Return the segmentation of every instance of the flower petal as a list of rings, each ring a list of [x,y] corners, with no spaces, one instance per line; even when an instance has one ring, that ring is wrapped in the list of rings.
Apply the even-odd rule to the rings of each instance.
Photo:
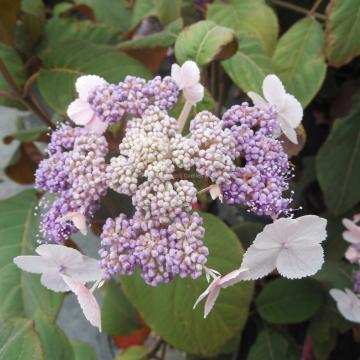
[[[96,87],[106,85],[107,83],[105,79],[96,75],[86,75],[78,78],[75,84],[75,87],[79,95],[79,98],[84,101],[87,101],[89,95]]]
[[[318,216],[314,215],[307,215],[295,219],[296,225],[293,229],[289,243],[298,244],[303,247],[305,243],[309,245],[314,245],[319,244],[326,239],[327,233],[326,228],[327,220]]]
[[[68,247],[62,245],[48,244],[44,244],[39,246],[34,250],[39,254],[47,259],[51,259],[56,264],[60,265],[64,267],[73,267],[81,265],[83,262],[83,256],[78,250]]]
[[[281,115],[293,129],[299,126],[302,120],[303,116],[303,111],[302,107],[300,103],[294,96],[289,94],[285,94],[284,103],[284,104],[281,110]]]
[[[350,305],[351,304],[351,300],[350,299],[344,291],[337,289],[331,289],[330,292],[330,294],[335,301],[337,302],[341,302],[345,305],[346,304]]]
[[[263,94],[265,98],[271,105],[275,105],[276,106],[278,111],[282,111],[281,110],[284,104],[286,91],[282,83],[279,78],[275,75],[274,74],[270,74],[265,77],[262,88],[263,90]]]
[[[359,244],[360,242],[360,235],[357,234],[353,232],[349,231],[344,231],[342,234],[344,240],[350,243],[355,244]]]
[[[182,75],[181,68],[178,64],[174,63],[171,68],[171,76],[176,83],[180,90],[182,90],[184,86],[182,79]]]
[[[200,71],[198,65],[193,61],[188,60],[181,67],[181,74],[184,87],[191,87],[195,85],[200,82]]]
[[[244,280],[244,273],[245,273],[249,270],[247,269],[239,268],[241,269],[237,269],[227,274],[220,279],[219,284],[221,287],[222,288],[226,288],[235,284],[243,280]]]
[[[249,270],[244,273],[244,280],[255,280],[265,276],[272,272],[276,266],[276,260],[279,253],[279,249],[258,249],[253,243],[247,250],[244,255],[242,265],[241,263],[241,268],[245,268]]]
[[[103,270],[100,269],[98,260],[85,256],[83,256],[83,262],[80,266],[70,267],[66,269],[66,274],[82,282],[83,283],[100,280],[103,276]]]
[[[83,235],[87,235],[87,227],[85,215],[79,212],[71,212],[67,214],[59,219],[60,222],[71,221],[74,225]]]
[[[75,124],[84,126],[85,125],[86,125],[94,118],[95,114],[88,103],[87,102],[80,99],[76,99],[68,106],[67,113],[68,116]]]
[[[98,117],[94,116],[92,120],[85,126],[94,133],[100,135],[102,135],[106,130],[108,126],[108,123],[104,121],[101,121]]]
[[[321,245],[316,245],[314,246],[304,247],[302,248],[298,247],[294,248],[290,247],[287,249],[282,249],[279,254],[277,258],[276,265],[278,272],[283,276],[290,279],[295,279],[302,278],[308,276],[314,275],[317,271],[321,269],[324,261],[324,253]]]
[[[330,295],[335,299],[337,304],[337,308],[344,318],[350,321],[360,323],[360,301],[357,297],[351,290],[347,289],[344,292],[340,290],[336,289],[330,289]]]
[[[16,265],[21,269],[28,272],[38,274],[53,270],[56,266],[51,260],[44,258],[40,256],[18,256],[13,259],[13,260]]]
[[[347,249],[345,253],[345,257],[350,263],[355,264],[353,263],[358,263],[360,259],[360,251],[354,246],[350,245]]]
[[[183,90],[184,96],[187,101],[192,105],[193,105],[199,102],[203,99],[204,95],[204,87],[199,83],[191,87],[185,87]]]
[[[286,119],[280,114],[278,116],[278,123],[279,125],[281,130],[290,141],[295,144],[298,144],[297,135],[296,131],[294,129],[291,125],[289,125]]]
[[[214,200],[218,198],[219,198],[220,202],[223,202],[223,197],[222,192],[220,186],[215,184],[216,185],[213,185],[209,186],[209,192],[212,199]]]
[[[212,290],[211,288],[210,290],[207,298],[205,303],[204,312],[204,318],[206,318],[209,314],[215,304],[216,301],[220,293],[220,287],[218,286],[213,286]]]
[[[254,92],[248,92],[247,94],[248,96],[252,101],[254,105],[262,108],[270,106],[268,102],[261,96]]]
[[[57,292],[64,292],[69,291],[69,288],[62,278],[59,271],[55,270],[53,271],[44,273],[41,277],[40,281],[41,281],[42,285],[49,289],[50,290]]]
[[[216,281],[220,279],[220,276],[213,280],[213,281],[204,292],[200,294],[200,295],[196,301],[193,307],[194,310],[198,304],[206,297],[213,288],[216,283]]]
[[[100,333],[101,331],[101,311],[96,299],[90,290],[86,287],[79,281],[66,275],[62,275],[63,279],[68,286],[72,292],[74,292],[77,297],[78,301],[86,319],[94,326],[99,328]]]

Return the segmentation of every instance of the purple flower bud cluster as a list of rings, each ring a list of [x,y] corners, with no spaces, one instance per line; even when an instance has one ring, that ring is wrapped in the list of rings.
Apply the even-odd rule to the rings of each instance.
[[[117,84],[107,84],[99,86],[88,96],[88,101],[92,109],[96,114],[99,119],[110,124],[125,119],[128,115],[133,116],[141,116],[150,105],[154,105],[159,108],[165,110],[172,108],[177,101],[179,90],[172,78],[168,76],[162,79],[158,76],[149,81],[138,77],[131,76],[127,76],[124,81]]]
[[[230,130],[235,141],[236,170],[230,175],[231,181],[222,186],[225,201],[230,204],[242,204],[249,207],[252,211],[259,215],[277,216],[283,213],[287,214],[291,209],[287,209],[292,198],[283,197],[283,193],[288,190],[288,179],[291,174],[288,158],[280,141],[273,138],[273,134],[277,129],[277,113],[272,107],[266,108],[250,107],[246,102],[241,105],[235,105],[224,114],[222,119],[224,128]]]
[[[78,212],[83,214],[88,222],[92,218],[99,205],[101,197],[105,195],[107,187],[105,173],[106,164],[105,157],[108,151],[107,143],[104,137],[95,135],[84,128],[73,128],[63,125],[53,133],[49,148],[49,158],[42,160],[36,173],[36,188],[58,195],[52,204],[46,204],[43,210],[40,231],[45,241],[53,241],[61,243],[77,230],[71,220],[62,221],[62,218],[69,213]]]
[[[203,244],[202,240],[205,231],[202,225],[202,219],[198,213],[181,213],[175,217],[172,223],[166,227],[162,226],[159,222],[153,219],[146,221],[138,211],[131,220],[122,214],[114,220],[109,218],[105,223],[101,237],[100,264],[105,273],[105,280],[117,274],[131,275],[136,267],[140,267],[141,275],[147,284],[154,286],[172,281],[176,275],[184,278],[189,276],[195,279],[201,275],[209,251]]]

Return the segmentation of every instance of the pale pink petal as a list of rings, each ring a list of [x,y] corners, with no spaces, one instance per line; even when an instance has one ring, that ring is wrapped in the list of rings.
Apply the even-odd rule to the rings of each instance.
[[[350,299],[344,291],[337,289],[331,289],[330,292],[330,294],[336,302],[341,302],[344,304],[348,303],[346,304],[350,305],[351,304],[351,300]]]
[[[335,299],[337,304],[337,308],[344,318],[350,321],[360,323],[360,300],[351,290],[347,289],[343,292],[337,289],[330,290],[330,295]]]
[[[219,185],[213,185],[209,187],[209,192],[212,199],[214,200],[218,198],[219,198],[220,202],[223,202],[223,197],[221,189]]]
[[[64,280],[70,289],[77,297],[79,303],[86,319],[94,326],[99,328],[100,333],[101,331],[101,311],[96,299],[90,290],[79,281],[66,275],[62,275],[63,280]]]
[[[356,247],[351,245],[351,246],[348,247],[345,253],[345,258],[351,263],[358,263],[360,259],[360,251],[358,251]]]
[[[83,235],[87,235],[87,227],[85,215],[79,212],[71,212],[67,214],[59,219],[60,222],[71,221],[74,225]]]
[[[221,278],[220,277],[220,276],[214,280],[203,293],[202,292],[196,301],[193,307],[194,310],[198,304],[208,295],[210,290],[213,288],[214,284],[215,281]]]
[[[50,290],[57,292],[64,292],[69,291],[69,288],[62,278],[59,271],[58,270],[54,270],[54,271],[43,273],[40,280],[43,286],[44,286]]]
[[[193,61],[186,61],[181,67],[181,73],[185,87],[192,87],[198,83],[200,82],[200,72],[199,68],[195,62]]]
[[[303,248],[304,244],[313,245],[319,244],[326,239],[327,235],[326,227],[327,225],[327,220],[318,216],[314,215],[306,215],[295,219],[296,225],[292,230],[292,233],[290,239],[290,243],[294,244],[298,244]]]
[[[101,121],[98,117],[94,116],[92,120],[85,126],[94,133],[100,135],[102,135],[106,130],[108,126],[108,123],[104,121]]]
[[[295,144],[298,144],[297,135],[296,131],[295,130],[292,126],[288,124],[287,120],[283,117],[281,113],[279,113],[278,118],[278,123],[280,127],[281,130],[290,141]]]
[[[360,230],[360,227],[355,224],[355,222],[350,220],[350,219],[345,218],[341,220],[343,224],[349,231],[356,232]]]
[[[220,279],[219,284],[221,287],[222,288],[226,288],[235,284],[243,280],[244,280],[244,276],[248,269],[245,269],[242,268],[235,270],[227,274]]]
[[[306,247],[306,243],[303,248],[299,246],[295,248],[290,247],[288,248],[283,248],[280,252],[277,258],[276,265],[278,272],[283,276],[290,279],[296,279],[305,277],[313,275],[320,270],[323,264],[324,260],[324,253],[321,245],[318,245]]]
[[[56,266],[51,260],[44,258],[40,256],[18,256],[13,259],[13,260],[16,265],[21,269],[28,272],[38,274],[53,270]]]
[[[289,94],[285,94],[285,99],[284,104],[281,110],[281,115],[293,129],[299,126],[302,120],[303,116],[303,111],[302,107],[300,103],[294,96]]]
[[[72,267],[81,265],[83,262],[83,256],[78,250],[68,247],[62,245],[48,244],[44,244],[39,246],[34,250],[39,254],[47,259],[50,259],[56,264],[63,267]]]
[[[203,99],[204,95],[204,87],[199,83],[191,87],[185,87],[183,91],[185,99],[192,105],[193,105],[199,102]]]
[[[75,87],[79,95],[79,98],[84,101],[87,101],[89,95],[96,87],[106,85],[107,83],[104,79],[96,75],[86,75],[78,78],[75,84]]]
[[[349,231],[344,231],[342,234],[343,237],[345,241],[346,241],[353,244],[359,244],[360,242],[360,235],[356,233]]]
[[[353,221],[356,223],[360,221],[360,214],[355,214],[353,217]]]
[[[247,250],[244,255],[242,264],[240,268],[245,268],[249,270],[244,273],[244,280],[255,280],[265,276],[272,272],[276,266],[276,260],[279,252],[279,248],[271,249],[258,249],[252,244]]]
[[[282,111],[281,110],[284,104],[286,91],[282,83],[276,75],[272,74],[266,76],[263,82],[263,94],[265,98],[271,105],[275,105],[276,106],[278,111]]]
[[[204,318],[206,318],[209,314],[215,304],[216,301],[220,293],[220,288],[217,284],[216,286],[213,286],[212,289],[210,289],[208,296],[205,303],[204,310]]]
[[[95,114],[88,103],[87,102],[80,99],[76,99],[68,106],[67,113],[68,116],[75,124],[83,126],[87,124],[94,118]]]
[[[178,64],[174,63],[171,68],[171,76],[172,78],[176,83],[180,90],[181,90],[184,88],[184,84],[182,80],[182,77],[181,68]]]
[[[100,269],[98,260],[85,256],[83,256],[83,263],[80,265],[74,267],[70,267],[66,268],[66,275],[70,276],[82,282],[83,283],[100,280],[103,276],[103,270]]]
[[[261,96],[254,92],[248,92],[247,94],[248,96],[252,101],[254,105],[263,108],[265,108],[270,106],[268,102]]]

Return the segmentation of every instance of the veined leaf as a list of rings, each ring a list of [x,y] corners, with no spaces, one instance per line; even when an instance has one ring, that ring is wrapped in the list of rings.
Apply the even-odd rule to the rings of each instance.
[[[327,14],[326,29],[326,54],[330,64],[336,66],[341,66],[351,61],[356,56],[360,55],[360,44],[359,40],[360,36],[360,2],[357,0],[330,0],[329,9]]]
[[[276,73],[284,83],[287,91],[298,99],[305,108],[319,90],[325,78],[326,70],[326,66],[323,53],[324,47],[324,34],[320,23],[313,19],[309,18],[305,18],[294,24],[280,39],[277,45],[273,58],[274,68]]]
[[[213,21],[204,20],[191,25],[183,30],[178,37],[175,44],[175,54],[179,63],[183,63],[187,60],[193,60],[201,67],[206,65],[214,59],[223,60],[233,55],[237,49],[237,41],[234,31],[225,27],[219,26]]]

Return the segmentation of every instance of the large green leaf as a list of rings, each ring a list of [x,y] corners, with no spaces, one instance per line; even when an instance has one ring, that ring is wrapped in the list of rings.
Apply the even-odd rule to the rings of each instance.
[[[36,314],[35,319],[35,328],[40,337],[43,346],[44,352],[44,360],[75,360],[74,352],[72,346],[70,342],[61,329],[48,318],[39,310]]]
[[[37,198],[34,190],[27,190],[13,197],[0,202],[0,290],[1,297],[0,306],[0,318],[16,317],[20,317],[24,316],[33,318],[37,309],[40,309],[50,317],[54,319],[61,306],[63,295],[59,293],[55,293],[42,286],[39,280],[39,276],[24,272],[17,268],[13,262],[13,258],[19,255],[34,254],[34,249],[37,245],[36,240],[36,234],[38,231],[39,219],[34,214]]]
[[[208,286],[204,276],[196,280],[176,278],[172,283],[153,287],[148,286],[138,275],[131,277],[122,277],[122,282],[124,289],[130,300],[139,310],[147,324],[158,334],[177,349],[190,353],[206,356],[212,356],[218,353],[224,344],[241,331],[248,315],[248,308],[252,293],[252,282],[246,282],[240,283],[222,291],[213,309],[207,318],[203,319],[203,304],[192,310],[193,305],[197,298]],[[219,219],[209,214],[202,214],[204,219],[206,232],[204,240],[209,249],[208,266],[225,274],[239,267],[243,252],[239,241],[234,233]]]
[[[324,195],[326,204],[331,212],[335,214],[340,214],[349,209],[360,200],[360,189],[359,185],[360,177],[360,123],[359,119],[360,115],[360,93],[353,97],[352,108],[350,114],[346,117],[336,121],[330,134],[327,140],[322,146],[317,156],[316,163],[318,179]]]
[[[254,91],[260,94],[262,93],[262,83],[266,75],[273,72],[271,58],[264,49],[258,39],[241,34],[240,38],[238,51],[229,59],[222,62],[224,69],[236,85],[245,92]]]
[[[347,288],[351,288],[353,284],[352,267],[349,263],[341,261],[331,261],[327,260],[324,264],[322,268],[314,277],[316,279],[324,283],[327,287],[332,288],[338,288],[342,289]]]
[[[44,355],[39,338],[33,328],[33,321],[27,319],[15,318],[4,322],[0,322],[0,360],[27,360],[31,359],[38,360],[44,360]]]
[[[24,85],[26,77],[21,58],[13,48],[9,47],[4,44],[0,42],[0,58],[3,62],[17,85],[20,89]],[[19,102],[0,96],[0,105],[8,106],[13,107],[17,107],[23,109],[22,105]],[[0,91],[4,91],[12,93],[13,91],[9,84],[6,81],[2,74],[0,72]]]
[[[76,340],[71,340],[71,342],[73,349],[75,357],[75,360],[97,360],[97,357],[96,352],[91,346],[86,343],[82,341]]]
[[[329,10],[327,14],[326,29],[326,54],[330,64],[337,66],[344,65],[360,54],[360,44],[359,40],[360,36],[360,2],[357,0],[331,0],[329,6]]]
[[[142,64],[119,51],[109,46],[94,44],[83,41],[69,41],[58,44],[48,51],[43,53],[42,58],[44,67],[40,72],[38,81],[41,94],[43,97],[54,110],[64,115],[68,105],[75,97],[74,83],[79,76],[86,74],[95,74],[103,77],[110,82],[119,82],[127,75],[134,75],[144,77],[148,77],[148,72]]]
[[[169,24],[179,18],[180,18],[181,14],[182,0],[153,0],[156,13],[156,15],[162,24],[165,25]]]
[[[273,51],[278,36],[279,28],[277,17],[271,8],[265,4],[264,0],[230,0],[226,3],[222,2],[216,2],[208,6],[207,18],[216,22],[217,24],[228,27],[233,28],[240,37],[245,34],[247,36],[251,35],[257,38],[265,49],[270,53]]]
[[[179,63],[183,63],[187,60],[194,60],[200,67],[204,66],[215,59],[225,59],[233,55],[237,48],[237,40],[234,31],[226,27],[218,26],[215,22],[205,20],[196,23],[184,29],[177,38],[175,45],[175,54]]]
[[[178,34],[181,30],[183,26],[183,19],[178,19],[173,22],[166,27],[162,31],[148,35],[143,37],[139,37],[133,40],[130,40],[120,43],[118,47],[120,49],[136,49],[151,48],[162,47],[160,48],[168,47],[174,44]]]
[[[280,278],[267,284],[260,293],[256,300],[256,306],[259,313],[263,319],[272,323],[282,324],[297,323],[304,321],[311,317],[318,309],[322,303],[323,297],[322,291],[318,284],[314,281],[309,279],[291,280]]]
[[[233,230],[237,235],[241,241],[242,244],[245,249],[249,247],[253,242],[258,234],[263,230],[264,224],[256,222],[246,221],[242,222],[241,221],[238,225],[233,228]]]
[[[76,3],[88,5],[92,9],[94,13],[96,22],[103,23],[112,27],[122,33],[126,33],[130,30],[131,20],[132,16],[130,6],[127,0],[106,0],[106,3],[102,0],[75,0]]]
[[[48,21],[46,25],[41,44],[41,49],[45,49],[47,47],[53,47],[60,43],[70,40],[85,40],[93,43],[106,44],[115,43],[119,41],[114,30],[103,24],[97,24],[88,20],[78,21],[68,18],[54,17]]]
[[[250,349],[247,360],[289,360],[287,355],[289,346],[288,342],[285,337],[278,333],[267,329],[260,331],[257,337],[255,342]]]
[[[326,70],[326,66],[323,53],[324,45],[324,34],[320,23],[311,18],[305,18],[294,24],[280,39],[277,45],[273,58],[274,68],[276,73],[284,83],[287,91],[295,96],[301,103],[305,107],[313,98],[319,90],[325,78]]]
[[[122,336],[129,335],[136,330],[142,327],[135,310],[123,292],[119,284],[116,284],[115,281],[110,281],[107,286],[106,293],[101,309],[101,318],[103,331],[108,334],[114,336],[118,335]]]

